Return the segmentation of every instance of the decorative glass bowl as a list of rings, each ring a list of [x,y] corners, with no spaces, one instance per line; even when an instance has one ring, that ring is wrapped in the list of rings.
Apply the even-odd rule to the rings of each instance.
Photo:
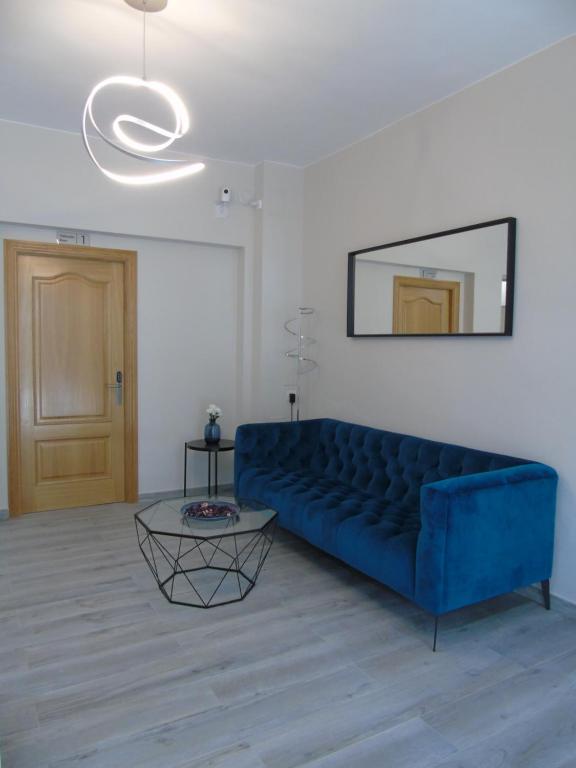
[[[181,513],[185,520],[196,521],[221,521],[235,519],[238,517],[239,510],[238,506],[229,502],[221,501],[202,500],[188,503],[181,508]]]

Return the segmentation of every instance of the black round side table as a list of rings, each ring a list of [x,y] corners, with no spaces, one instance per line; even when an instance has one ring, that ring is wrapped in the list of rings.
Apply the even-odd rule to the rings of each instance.
[[[201,439],[186,442],[184,453],[184,489],[183,496],[186,497],[187,493],[187,460],[188,450],[197,451],[208,453],[208,496],[211,497],[211,472],[212,456],[214,456],[214,474],[215,478],[214,487],[214,492],[217,497],[218,493],[218,454],[221,452],[233,451],[235,447],[235,441],[222,438],[218,443],[210,444]]]

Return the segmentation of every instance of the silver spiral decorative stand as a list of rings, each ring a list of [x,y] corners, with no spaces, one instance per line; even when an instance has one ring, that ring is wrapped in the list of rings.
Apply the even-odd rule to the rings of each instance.
[[[308,356],[307,348],[316,343],[316,340],[305,333],[305,327],[311,316],[315,314],[315,310],[310,307],[298,307],[298,316],[289,320],[284,323],[284,327],[287,332],[297,338],[297,346],[285,353],[286,357],[296,360],[296,420],[299,421],[300,415],[301,376],[314,370],[318,365],[316,361]]]

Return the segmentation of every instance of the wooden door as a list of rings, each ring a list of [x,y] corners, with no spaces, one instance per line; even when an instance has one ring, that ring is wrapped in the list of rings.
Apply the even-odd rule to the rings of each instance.
[[[8,375],[10,404],[10,514],[100,504],[136,499],[134,285],[135,253],[90,248],[6,241]]]
[[[448,281],[400,276],[394,276],[393,332],[400,334],[434,334],[459,333],[460,282]]]

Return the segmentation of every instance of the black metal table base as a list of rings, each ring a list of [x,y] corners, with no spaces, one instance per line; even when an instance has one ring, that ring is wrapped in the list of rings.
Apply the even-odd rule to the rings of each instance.
[[[135,518],[140,549],[163,595],[171,603],[193,607],[207,608],[238,602],[244,599],[254,587],[272,544],[276,523],[276,517],[257,532],[226,534],[224,529],[221,537],[203,538],[150,532]],[[206,526],[214,525],[207,521]]]
[[[223,439],[214,444],[209,444],[202,440],[189,441],[185,443],[184,452],[184,479],[183,496],[187,497],[187,476],[188,454],[188,450],[204,452],[208,454],[208,496],[212,497],[212,488],[214,488],[214,495],[218,497],[218,455],[222,452],[226,452],[234,450],[234,441]],[[212,455],[214,458],[214,471],[212,472]],[[214,484],[212,484],[212,473],[214,476]]]

